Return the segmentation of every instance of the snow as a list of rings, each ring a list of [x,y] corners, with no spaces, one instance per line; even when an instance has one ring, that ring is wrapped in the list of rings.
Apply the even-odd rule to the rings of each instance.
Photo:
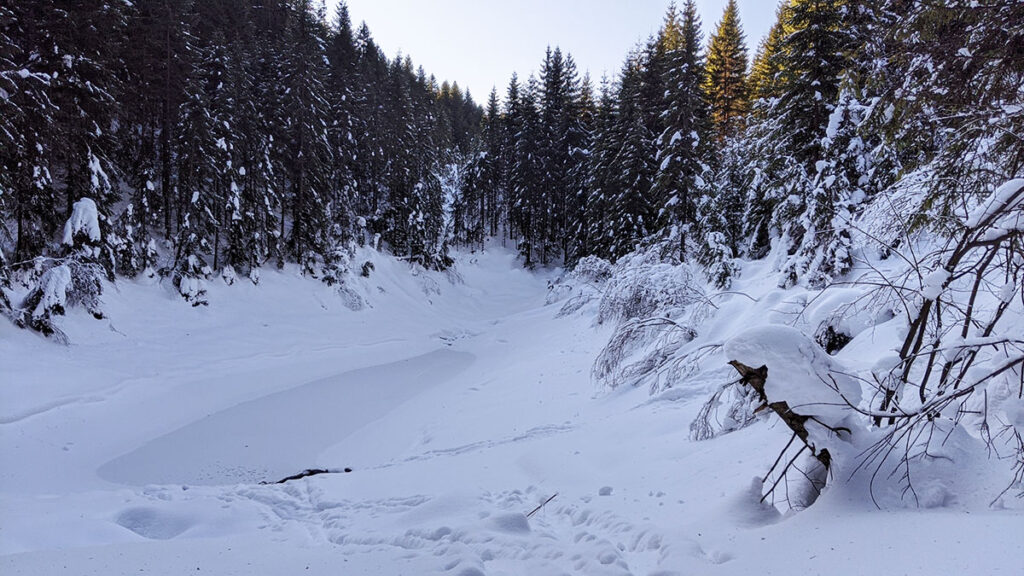
[[[33,317],[38,318],[46,316],[50,310],[61,310],[66,307],[67,293],[72,284],[72,275],[69,267],[65,265],[60,265],[49,269],[43,275],[39,283],[42,296],[37,306],[33,311]]]
[[[539,574],[786,574],[937,573],[1014,574],[1024,556],[1019,499],[1004,498],[1000,509],[987,507],[996,484],[980,471],[1001,461],[958,459],[973,439],[955,434],[931,465],[946,472],[920,488],[923,506],[875,509],[856,482],[829,489],[812,508],[787,516],[760,502],[761,480],[790,432],[765,420],[709,441],[689,441],[688,426],[705,398],[707,382],[685,382],[652,398],[645,389],[596,390],[590,368],[612,328],[595,324],[597,301],[568,315],[547,304],[552,272],[526,273],[511,253],[492,245],[485,252],[456,253],[456,275],[421,271],[365,248],[353,260],[374,262],[372,275],[346,281],[370,305],[359,313],[347,309],[334,288],[302,276],[295,266],[263,271],[260,284],[209,282],[206,307],[192,307],[167,286],[149,281],[123,281],[109,291],[102,322],[72,308],[61,326],[73,345],[64,347],[0,322],[0,574],[96,574],[427,574],[478,575]],[[816,376],[842,369],[853,357],[832,358],[787,326],[757,325],[794,316],[788,310],[806,294],[774,290],[766,265],[751,262],[739,286],[755,295],[718,301],[717,319],[702,330],[727,342],[726,351],[769,365],[769,395],[783,394],[792,405],[836,397]],[[871,363],[886,325],[861,332],[849,346]],[[309,468],[336,471],[280,484],[265,484]],[[609,274],[601,262],[592,262],[591,282]],[[1002,410],[1019,419],[1020,407],[1007,400]],[[899,535],[880,546],[878,534]]]
[[[845,106],[836,106],[830,114],[827,126],[826,127],[826,137],[829,142],[834,141],[837,135],[846,110]]]
[[[921,293],[923,297],[929,300],[935,300],[941,294],[951,275],[948,270],[941,268],[933,271],[923,278],[922,283]]]
[[[1006,282],[998,291],[998,299],[1004,303],[1010,303],[1017,291],[1016,285],[1012,282]]]
[[[75,236],[80,233],[84,234],[93,242],[99,242],[101,238],[97,206],[91,198],[83,198],[74,203],[71,215],[65,224],[62,242],[65,245],[73,245]]]
[[[1006,182],[995,190],[990,196],[971,212],[965,222],[966,227],[974,228],[1001,210],[1007,212],[1024,203],[1024,194],[1020,194],[1024,188],[1024,179],[1016,178]]]
[[[765,383],[765,394],[769,402],[785,401],[796,413],[806,416],[828,417],[833,422],[837,422],[849,414],[848,405],[858,406],[860,399],[860,385],[846,374],[844,369],[814,342],[798,329],[782,325],[767,325],[750,329],[727,341],[724,347],[726,357],[752,367],[768,366],[768,376]]]

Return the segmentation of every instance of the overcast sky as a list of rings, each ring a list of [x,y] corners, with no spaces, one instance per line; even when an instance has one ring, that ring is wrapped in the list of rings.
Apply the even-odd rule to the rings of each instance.
[[[572,54],[582,72],[589,70],[596,86],[603,72],[613,76],[619,69],[628,51],[659,28],[670,0],[346,0],[355,27],[365,20],[378,44],[390,58],[400,51],[437,78],[457,81],[462,88],[469,87],[476,102],[483,103],[494,85],[502,96],[514,70],[523,79],[538,70],[547,46],[557,46]],[[773,23],[776,0],[737,0],[751,58],[759,41]],[[727,0],[697,0],[706,39],[721,16]]]

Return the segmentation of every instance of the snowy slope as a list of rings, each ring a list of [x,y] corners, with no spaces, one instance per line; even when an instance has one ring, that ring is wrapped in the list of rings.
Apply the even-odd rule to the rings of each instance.
[[[407,265],[366,251],[376,270],[355,286],[371,307],[353,313],[330,288],[287,271],[265,275],[261,285],[212,286],[209,307],[190,308],[168,288],[123,282],[105,296],[109,321],[72,313],[63,326],[73,344],[63,348],[0,322],[0,528],[0,574],[295,574],[637,574],[1019,574],[1024,558],[1021,508],[993,510],[969,498],[939,498],[931,508],[874,508],[856,486],[826,492],[813,508],[787,517],[759,503],[760,481],[789,432],[767,421],[703,443],[688,440],[688,427],[706,397],[711,383],[678,386],[652,398],[645,389],[600,390],[590,381],[591,364],[610,335],[610,326],[595,326],[593,309],[557,318],[558,306],[545,306],[550,275],[524,272],[510,253],[496,247],[485,254],[458,254],[457,276],[411,272]],[[260,485],[315,466],[339,471],[277,485]]]

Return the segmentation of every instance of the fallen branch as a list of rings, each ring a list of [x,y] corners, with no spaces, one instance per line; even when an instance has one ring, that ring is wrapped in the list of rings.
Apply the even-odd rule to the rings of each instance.
[[[764,366],[753,368],[734,360],[729,362],[741,375],[740,383],[752,387],[763,403],[755,412],[768,408],[775,412],[779,417],[795,434],[811,452],[827,471],[830,467],[830,455],[826,449],[816,450],[814,446],[810,443],[809,434],[805,424],[811,420],[818,421],[811,417],[798,414],[793,411],[785,401],[770,402],[765,393],[765,384],[768,368]]]
[[[290,481],[322,474],[349,473],[353,470],[347,467],[343,469],[307,469],[297,474],[283,478],[283,479],[273,482],[264,481],[260,482],[261,485],[274,484],[283,484]]]
[[[539,511],[551,501],[559,494],[556,492],[542,503],[526,515],[526,518],[529,518]]]

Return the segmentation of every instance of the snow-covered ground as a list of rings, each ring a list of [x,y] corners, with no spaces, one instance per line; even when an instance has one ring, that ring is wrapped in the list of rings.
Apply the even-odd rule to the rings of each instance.
[[[108,319],[99,321],[75,310],[62,325],[72,344],[65,348],[0,321],[0,574],[370,574],[537,575],[806,574],[1022,574],[1024,515],[1018,502],[1000,510],[981,505],[993,496],[953,495],[929,508],[875,508],[859,489],[829,489],[811,509],[784,517],[760,503],[760,480],[790,434],[767,421],[703,443],[688,440],[689,425],[712,388],[710,383],[681,384],[653,398],[645,389],[598,390],[590,378],[591,365],[611,333],[586,311],[558,318],[558,306],[544,306],[551,274],[524,272],[510,253],[496,247],[484,254],[458,254],[457,274],[414,273],[403,263],[366,251],[376,266],[370,277],[354,281],[370,307],[352,312],[332,288],[289,271],[264,274],[261,286],[212,284],[208,307],[191,308],[167,287],[122,281],[104,296]],[[336,471],[282,484],[265,484],[310,467]]]

